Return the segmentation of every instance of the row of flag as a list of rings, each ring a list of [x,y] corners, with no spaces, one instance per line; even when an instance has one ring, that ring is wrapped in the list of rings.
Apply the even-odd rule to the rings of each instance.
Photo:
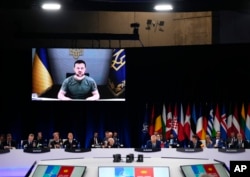
[[[233,131],[236,134],[240,132],[246,140],[250,141],[250,103],[235,104],[228,104],[230,105],[222,104],[209,104],[186,104],[184,109],[183,103],[177,103],[173,105],[164,103],[162,104],[146,104],[145,116],[143,124],[147,126],[147,132],[143,132],[151,135],[157,132],[163,136],[163,138],[168,139],[172,133],[180,141],[187,140],[191,140],[192,135],[196,134],[201,140],[205,140],[205,136],[208,135],[211,137],[215,137],[217,131],[221,131],[221,137],[226,140]]]
[[[34,55],[32,69],[32,93],[34,93],[38,94],[38,96],[44,93],[48,90],[53,86],[53,80],[51,72],[51,69],[49,65],[49,58],[47,48],[37,48]],[[118,97],[120,95],[125,92],[126,80],[126,56],[125,49],[113,49],[109,73],[109,76],[107,85],[114,97]]]

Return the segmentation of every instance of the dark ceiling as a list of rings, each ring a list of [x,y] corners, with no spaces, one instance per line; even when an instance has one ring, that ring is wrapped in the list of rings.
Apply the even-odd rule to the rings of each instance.
[[[62,9],[67,10],[95,11],[128,11],[149,12],[154,12],[153,5],[160,0],[58,0],[63,4]],[[183,12],[206,11],[219,11],[223,10],[244,11],[249,11],[250,7],[250,0],[241,0],[237,1],[229,0],[163,0],[163,1],[172,3],[174,7],[173,12]],[[39,4],[45,0],[15,0],[7,1],[5,0],[0,2],[0,9],[24,9],[39,8]]]

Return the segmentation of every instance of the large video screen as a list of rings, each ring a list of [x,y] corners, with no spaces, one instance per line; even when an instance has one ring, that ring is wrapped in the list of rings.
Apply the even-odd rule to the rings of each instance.
[[[81,48],[32,48],[32,88],[31,99],[34,101],[59,101],[63,100],[80,101],[90,100],[105,101],[125,101],[126,77],[126,53],[125,49],[121,49]]]

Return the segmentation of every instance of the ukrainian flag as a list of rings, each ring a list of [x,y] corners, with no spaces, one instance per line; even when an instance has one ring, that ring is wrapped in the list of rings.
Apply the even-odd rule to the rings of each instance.
[[[53,86],[53,81],[51,75],[49,71],[49,65],[48,60],[47,49],[45,48],[40,48],[36,49],[33,62],[32,73],[32,93],[37,93],[38,95],[39,96]]]
[[[117,97],[123,93],[125,92],[126,80],[126,58],[125,49],[113,49],[111,65],[110,64],[110,69],[108,82],[108,86],[114,96]]]

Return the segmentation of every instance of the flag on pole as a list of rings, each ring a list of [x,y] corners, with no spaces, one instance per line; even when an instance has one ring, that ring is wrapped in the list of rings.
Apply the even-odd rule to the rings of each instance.
[[[185,140],[184,127],[184,117],[183,106],[184,105],[180,104],[180,113],[178,117],[178,139],[180,142]]]
[[[220,115],[219,106],[217,103],[215,113],[213,126],[214,128],[213,137],[216,136],[216,132],[220,131]]]
[[[166,108],[165,104],[163,104],[162,113],[162,133],[163,139],[166,139],[166,125],[167,121],[166,118],[167,120],[166,115]]]
[[[245,135],[246,139],[250,142],[250,102],[248,105],[247,111],[246,122],[245,131]]]
[[[159,132],[157,133],[162,134],[162,119],[161,114],[158,113],[158,114],[155,120],[155,125],[154,132]]]
[[[202,106],[200,104],[199,111],[196,127],[196,132],[197,136],[201,139],[205,139],[205,137],[202,137],[203,123],[202,107]]]
[[[213,126],[214,114],[214,110],[212,106],[212,104],[209,111],[208,120],[207,129],[206,133],[211,137],[213,136],[213,128],[214,130]]]
[[[207,130],[208,122],[207,115],[203,115],[202,129],[202,133],[201,138],[203,140],[205,140],[207,133],[206,134]]]
[[[240,131],[242,135],[243,139],[245,139],[245,131],[246,121],[245,106],[243,102],[242,104],[240,118]]]
[[[172,134],[172,116],[171,105],[169,104],[168,106],[167,115],[166,130],[166,139],[169,139],[170,137],[171,132]]]
[[[172,124],[172,132],[174,136],[174,137],[178,137],[178,109],[177,104],[176,102],[174,109],[173,117]]]
[[[149,128],[149,134],[150,136],[154,134],[155,119],[155,108],[153,104],[152,106],[151,115],[150,119]]]
[[[195,102],[192,107],[192,112],[190,121],[191,127],[191,131],[190,140],[192,136],[192,135],[196,134],[196,128],[197,122],[196,109]]]
[[[220,122],[220,130],[222,139],[224,139],[224,141],[227,137],[227,125],[226,118],[227,120],[226,113],[225,105],[223,104],[221,112],[221,114],[220,119],[221,117]]]
[[[49,67],[49,64],[47,50],[46,48],[37,48],[34,56],[32,70],[32,93],[36,93],[39,96],[45,92],[50,88],[53,86],[53,82]]]
[[[232,104],[230,104],[229,107],[227,119],[227,136],[229,137],[231,133],[233,130],[232,131],[233,127],[232,124],[233,126],[233,115],[232,111],[233,113],[232,108]]]
[[[238,108],[236,103],[235,105],[233,115],[232,130],[233,132],[234,130],[235,134],[239,133],[240,131],[240,127],[238,113]]]
[[[113,95],[116,97],[120,96],[121,94],[125,92],[126,80],[126,58],[125,49],[113,49],[112,57],[109,74],[108,83],[108,87]]]
[[[149,124],[148,126],[149,122],[148,108],[148,104],[146,104],[144,115],[144,118],[142,132],[142,139],[141,137],[142,141],[141,144],[144,145],[145,145],[147,140],[148,140],[149,136],[148,137],[149,131]]]
[[[184,129],[185,135],[188,140],[190,140],[191,135],[192,137],[191,133],[191,129],[190,120],[191,116],[190,112],[191,114],[190,106],[188,103],[187,107],[185,117]]]

